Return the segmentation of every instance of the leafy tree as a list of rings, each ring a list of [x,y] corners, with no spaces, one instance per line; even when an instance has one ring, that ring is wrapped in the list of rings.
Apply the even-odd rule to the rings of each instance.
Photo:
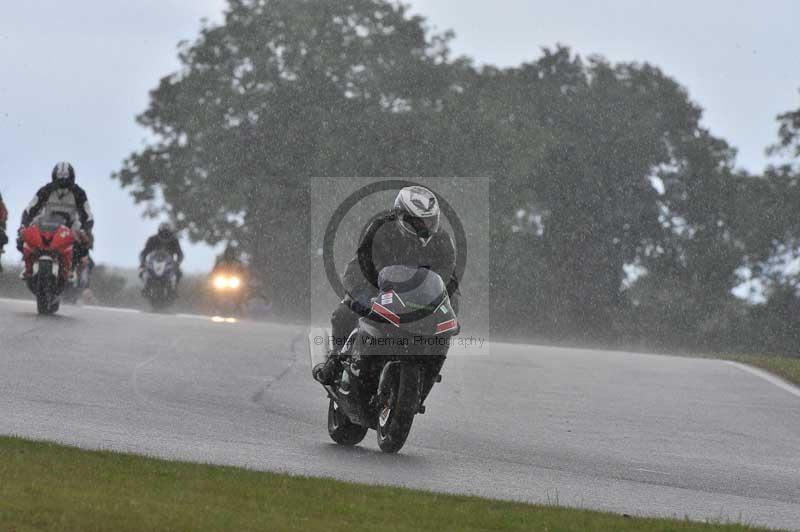
[[[130,156],[114,177],[131,190],[136,201],[151,202],[150,214],[166,211],[193,239],[213,243],[228,239],[237,241],[253,256],[253,264],[269,282],[273,297],[289,306],[303,300],[308,282],[308,203],[307,178],[316,175],[340,176],[409,175],[420,173],[435,156],[425,135],[425,116],[436,111],[451,88],[452,66],[447,57],[446,36],[428,35],[420,17],[408,17],[403,6],[383,1],[353,0],[334,2],[323,0],[230,0],[223,25],[203,28],[197,40],[180,48],[181,71],[162,79],[139,123],[152,131],[156,140],[143,150]],[[163,197],[163,204],[157,209],[152,202]]]
[[[583,333],[592,338],[614,335],[613,323],[629,304],[623,290],[627,267],[636,263],[662,275],[697,275],[706,268],[708,256],[700,256],[705,244],[718,238],[717,222],[730,214],[729,195],[722,194],[734,180],[731,169],[734,152],[699,126],[701,110],[691,102],[682,87],[651,65],[626,64],[612,65],[597,57],[586,62],[563,47],[545,51],[541,60],[492,74],[477,99],[495,103],[494,130],[501,129],[503,156],[495,194],[496,212],[505,212],[505,219],[498,225],[495,239],[501,246],[497,252],[498,292],[513,298],[514,286],[503,287],[504,279],[526,280],[531,288],[527,296],[547,302],[524,315],[559,336]],[[742,260],[741,252],[734,249],[728,262],[719,266],[725,281],[714,286],[724,294],[733,286],[734,272]],[[526,237],[510,236],[518,212],[533,222]],[[518,265],[505,259],[520,252],[520,246],[536,250],[537,258]],[[664,185],[660,193],[653,184],[657,181]]]
[[[797,158],[800,158],[800,107],[796,110],[788,111],[778,116],[779,128],[778,134],[779,142],[771,148],[771,151],[776,152],[784,151]]]
[[[308,289],[308,179],[313,176],[485,176],[492,179],[492,287],[494,314],[505,327],[556,337],[616,338],[651,337],[661,344],[680,336],[694,341],[731,336],[747,315],[730,294],[743,264],[758,273],[780,249],[793,248],[800,229],[785,220],[796,220],[797,175],[790,167],[774,168],[757,178],[734,169],[734,150],[700,126],[701,110],[677,82],[649,64],[611,64],[599,57],[583,59],[561,45],[516,68],[473,68],[467,60],[450,58],[448,35],[430,33],[421,17],[410,17],[404,6],[384,0],[229,0],[223,25],[203,28],[197,40],[180,46],[181,71],[162,79],[139,123],[152,132],[154,141],[129,157],[114,177],[155,215],[165,212],[196,241],[236,240],[250,254],[279,309],[304,303]],[[800,112],[781,115],[781,144],[800,153]],[[640,278],[629,288],[628,271],[636,267]]]

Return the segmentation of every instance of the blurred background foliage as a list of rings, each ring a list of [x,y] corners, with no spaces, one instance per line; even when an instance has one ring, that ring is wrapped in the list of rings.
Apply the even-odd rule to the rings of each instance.
[[[196,40],[180,45],[181,71],[165,76],[152,92],[149,107],[136,119],[155,139],[127,159],[113,177],[154,215],[167,215],[196,242],[236,241],[247,251],[278,313],[303,315],[308,309],[309,269],[316,243],[309,244],[310,178],[314,176],[370,177],[479,176],[491,179],[491,193],[477,200],[490,204],[491,257],[489,267],[492,324],[495,335],[656,349],[715,350],[797,353],[797,278],[800,135],[800,109],[779,116],[772,151],[785,154],[786,164],[753,176],[735,168],[735,149],[700,125],[702,112],[679,83],[651,64],[612,64],[599,57],[582,58],[563,45],[532,53],[533,60],[514,68],[475,67],[468,58],[450,56],[449,34],[430,31],[422,17],[409,15],[403,5],[381,0],[230,0],[222,25],[204,26]],[[756,288],[752,294],[735,296],[733,290],[746,282]]]

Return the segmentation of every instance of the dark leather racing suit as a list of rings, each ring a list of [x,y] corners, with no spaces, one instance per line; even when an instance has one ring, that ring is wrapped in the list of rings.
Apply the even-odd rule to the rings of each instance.
[[[347,295],[340,305],[333,311],[331,321],[334,350],[340,349],[353,329],[356,327],[358,318],[368,309],[370,299],[378,293],[378,274],[384,266],[403,265],[416,268],[426,267],[437,273],[446,283],[453,308],[457,311],[458,281],[455,270],[456,259],[454,246],[449,234],[441,229],[432,235],[431,239],[424,245],[420,239],[402,232],[398,229],[395,211],[387,211],[377,216],[367,225],[362,233],[355,257],[347,264],[343,278],[343,283]]]

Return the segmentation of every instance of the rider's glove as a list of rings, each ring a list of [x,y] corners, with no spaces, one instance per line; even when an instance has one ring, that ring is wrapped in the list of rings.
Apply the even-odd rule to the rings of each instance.
[[[372,306],[372,295],[369,291],[363,290],[354,290],[348,293],[350,300],[350,308],[355,312],[361,314],[366,314]]]

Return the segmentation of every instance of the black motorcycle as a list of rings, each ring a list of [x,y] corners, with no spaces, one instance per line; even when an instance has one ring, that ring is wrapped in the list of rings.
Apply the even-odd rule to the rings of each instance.
[[[176,298],[177,264],[172,254],[164,250],[156,250],[146,256],[145,267],[142,273],[142,279],[144,283],[143,295],[148,299],[154,310],[162,310],[173,304]]]
[[[335,442],[342,445],[354,445],[362,441],[369,429],[376,430],[378,445],[386,453],[396,453],[402,448],[409,434],[415,415],[425,412],[424,402],[435,383],[441,381],[440,373],[450,344],[450,338],[459,333],[459,325],[441,277],[428,269],[392,266],[382,269],[379,275],[379,293],[342,348],[344,357],[342,373],[333,384],[325,387],[329,396],[328,433]],[[323,360],[331,346],[330,334],[325,330],[324,336],[312,333],[309,338],[312,364]]]

